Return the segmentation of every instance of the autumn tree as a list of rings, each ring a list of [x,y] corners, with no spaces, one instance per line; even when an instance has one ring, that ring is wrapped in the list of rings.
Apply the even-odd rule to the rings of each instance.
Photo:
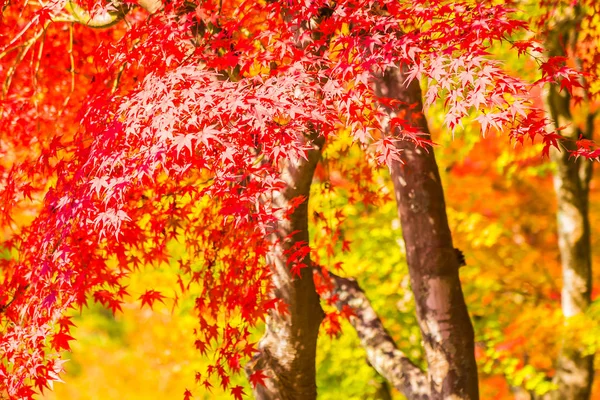
[[[127,293],[124,278],[143,266],[171,259],[167,245],[173,239],[185,244],[177,279],[181,292],[196,292],[194,346],[202,354],[213,352],[212,365],[196,374],[197,383],[209,389],[215,381],[236,398],[243,397],[242,387],[230,385],[230,374],[240,372],[244,359],[254,357],[246,370],[259,398],[315,398],[314,349],[322,313],[313,281],[307,226],[307,200],[322,143],[335,140],[340,127],[349,127],[354,142],[391,169],[404,228],[412,283],[429,366],[430,398],[478,398],[473,351],[473,334],[458,278],[459,261],[452,244],[437,170],[420,110],[419,78],[427,78],[426,105],[443,96],[446,100],[446,124],[453,130],[472,114],[483,130],[505,130],[515,142],[538,137],[547,153],[560,137],[528,99],[532,85],[508,75],[488,55],[489,47],[528,27],[512,17],[507,6],[486,2],[409,1],[219,2],[69,2],[3,2],[0,55],[3,80],[2,115],[2,222],[5,232],[1,294],[0,379],[2,392],[13,398],[29,398],[58,380],[63,368],[58,352],[69,347],[71,322],[67,310],[84,307],[91,299],[116,312]],[[559,80],[566,90],[579,85],[576,72],[551,59],[539,61],[544,76],[536,85]],[[250,330],[267,315],[267,333],[257,347],[250,339]],[[141,303],[149,306],[165,297],[151,288],[140,296]],[[597,157],[589,142],[579,142],[579,156]],[[531,42],[513,43],[519,51],[536,48]],[[29,212],[34,220],[22,219]]]

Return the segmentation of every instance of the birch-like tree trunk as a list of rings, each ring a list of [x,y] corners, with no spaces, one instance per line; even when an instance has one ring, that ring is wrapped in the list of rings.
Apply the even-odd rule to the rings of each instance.
[[[591,301],[592,274],[590,228],[588,216],[589,184],[592,173],[592,162],[582,157],[576,159],[570,156],[569,151],[576,149],[573,141],[581,137],[591,138],[593,129],[593,115],[586,115],[586,125],[582,130],[575,122],[570,109],[571,98],[566,90],[560,90],[559,85],[552,85],[547,88],[545,98],[547,111],[554,122],[555,128],[566,127],[559,132],[568,140],[559,143],[560,149],[551,150],[551,158],[556,168],[553,179],[558,208],[557,212],[558,238],[561,259],[563,283],[561,299],[562,303],[562,311],[567,323],[569,319],[585,312]],[[557,400],[586,400],[590,398],[593,379],[593,355],[586,354],[581,343],[571,343],[564,340],[557,362],[554,381],[559,388],[548,397]],[[568,56],[566,48],[573,45],[577,39],[576,25],[579,11],[578,6],[564,10],[564,14],[557,18],[547,32],[545,47],[548,56]]]

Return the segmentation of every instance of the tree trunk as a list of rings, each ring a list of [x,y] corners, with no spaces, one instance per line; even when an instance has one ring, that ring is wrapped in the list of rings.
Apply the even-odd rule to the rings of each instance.
[[[416,303],[417,315],[426,351],[431,399],[478,399],[478,377],[474,351],[474,332],[463,296],[459,275],[459,263],[453,244],[447,218],[442,184],[432,148],[418,148],[410,141],[398,140],[396,146],[401,150],[404,163],[394,162],[390,167],[406,249],[411,284]],[[404,119],[409,121],[429,138],[428,125],[422,113],[421,90],[418,81],[413,81],[407,88],[403,83],[405,78],[399,69],[390,69],[375,81],[375,91],[378,96],[397,99],[401,105],[389,111],[391,115],[402,114]]]
[[[309,151],[307,158],[288,163],[283,172],[283,176],[287,183],[287,188],[274,199],[275,206],[287,209],[291,200],[303,195],[305,201],[296,208],[288,221],[282,217],[275,235],[275,240],[281,243],[274,246],[268,258],[272,271],[272,279],[275,297],[283,300],[288,307],[288,313],[271,312],[267,318],[266,331],[258,346],[260,352],[245,366],[248,376],[261,369],[268,377],[265,386],[257,385],[254,389],[254,394],[257,399],[271,399],[286,400],[290,399],[307,400],[316,399],[315,366],[317,339],[320,324],[324,315],[314,283],[310,255],[300,261],[308,267],[301,269],[301,277],[294,276],[288,264],[288,255],[286,251],[301,243],[308,246],[308,200],[314,171],[319,160],[324,139],[319,137],[314,143],[313,150]],[[291,240],[283,241],[294,232]]]
[[[563,285],[561,298],[563,316],[567,319],[584,313],[591,302],[592,276],[590,230],[588,214],[589,184],[592,173],[592,162],[581,157],[577,159],[571,157],[568,151],[576,149],[574,143],[569,141],[560,142],[561,150],[553,149],[550,157],[557,167],[553,178],[558,208],[557,214],[558,238],[562,269]],[[585,355],[582,343],[571,343],[564,341],[558,358],[554,380],[559,388],[548,397],[558,400],[586,400],[590,398],[593,379],[593,355]],[[569,140],[576,140],[581,136],[592,139],[593,117],[588,114],[587,125],[583,130],[577,127],[570,110],[570,95],[556,85],[552,85],[547,88],[545,101],[548,113],[553,120],[556,128],[566,126],[560,133]],[[548,32],[545,45],[548,56],[568,56],[564,47],[574,44],[576,39],[576,29],[577,9],[573,8]]]

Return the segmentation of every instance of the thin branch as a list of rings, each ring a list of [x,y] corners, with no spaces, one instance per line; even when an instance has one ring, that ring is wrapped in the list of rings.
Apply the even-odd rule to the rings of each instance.
[[[41,37],[45,34],[46,30],[50,23],[48,22],[37,32],[29,39],[19,45],[12,47],[8,47],[16,41],[14,39],[9,46],[5,47],[4,51],[0,52],[0,60],[8,54],[18,49],[18,53],[12,66],[8,69],[2,90],[2,99],[7,97],[16,69],[27,53],[38,40]],[[18,35],[21,36],[25,32],[23,31]]]
[[[45,44],[46,34],[45,35],[46,30],[45,29],[43,30],[42,39],[39,45],[38,52],[33,69],[33,85],[37,92],[37,87],[39,71],[42,57],[43,53],[43,49]]]
[[[116,75],[115,79],[113,81],[111,89],[111,94],[115,94],[118,89],[120,81],[121,78],[126,66],[127,62],[124,62],[119,68]]]
[[[12,66],[8,69],[6,78],[3,85],[2,92],[2,98],[6,98],[10,89],[11,84],[16,70],[18,66],[28,52],[35,42],[34,40],[28,40],[25,44],[19,51]]]
[[[65,9],[76,21],[76,22],[92,28],[106,28],[116,24],[122,20],[132,7],[124,3],[120,3],[117,1],[112,2],[109,4],[115,8],[111,9],[104,9],[100,12],[95,11],[91,12],[73,2],[73,0],[68,0],[65,5]]]
[[[13,38],[4,48],[2,53],[0,53],[0,58],[2,58],[5,54],[11,50],[11,46],[13,46],[27,31],[32,25],[38,22],[39,18],[39,16],[35,16],[28,24],[17,34]]]
[[[349,306],[355,314],[350,317],[350,322],[356,330],[362,346],[366,351],[369,362],[377,371],[383,377],[410,400],[429,400],[429,383],[426,374],[407,357],[397,346],[395,342],[386,330],[362,289],[354,279],[344,278],[329,272],[329,277],[333,285],[333,290],[338,296],[337,306],[340,310],[345,306]]]
[[[74,42],[73,33],[73,23],[69,25],[69,44],[68,51],[70,62],[70,73],[71,75],[70,90],[62,105],[62,108],[58,116],[60,117],[66,108],[75,89],[75,65],[73,53],[73,40]]]

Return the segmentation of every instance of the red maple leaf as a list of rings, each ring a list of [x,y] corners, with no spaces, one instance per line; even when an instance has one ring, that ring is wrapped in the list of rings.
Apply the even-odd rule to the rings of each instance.
[[[75,339],[71,336],[63,332],[60,332],[55,334],[52,338],[52,348],[58,351],[66,350],[68,351],[72,350],[70,348],[69,341],[73,340]]]
[[[205,355],[208,347],[206,342],[198,339],[195,341],[195,345],[196,349],[201,353],[199,354]]]
[[[148,290],[137,299],[142,301],[141,307],[142,307],[147,304],[152,310],[153,305],[155,301],[159,301],[164,304],[163,298],[164,299],[165,298],[160,292],[153,290]]]
[[[264,374],[263,370],[259,369],[252,373],[248,378],[250,382],[254,388],[258,385],[262,385],[263,386],[265,385],[265,381],[268,377],[268,376]]]
[[[235,400],[242,400],[245,395],[245,393],[243,389],[243,387],[238,385],[239,386],[232,387],[230,390],[231,395],[232,395]]]

